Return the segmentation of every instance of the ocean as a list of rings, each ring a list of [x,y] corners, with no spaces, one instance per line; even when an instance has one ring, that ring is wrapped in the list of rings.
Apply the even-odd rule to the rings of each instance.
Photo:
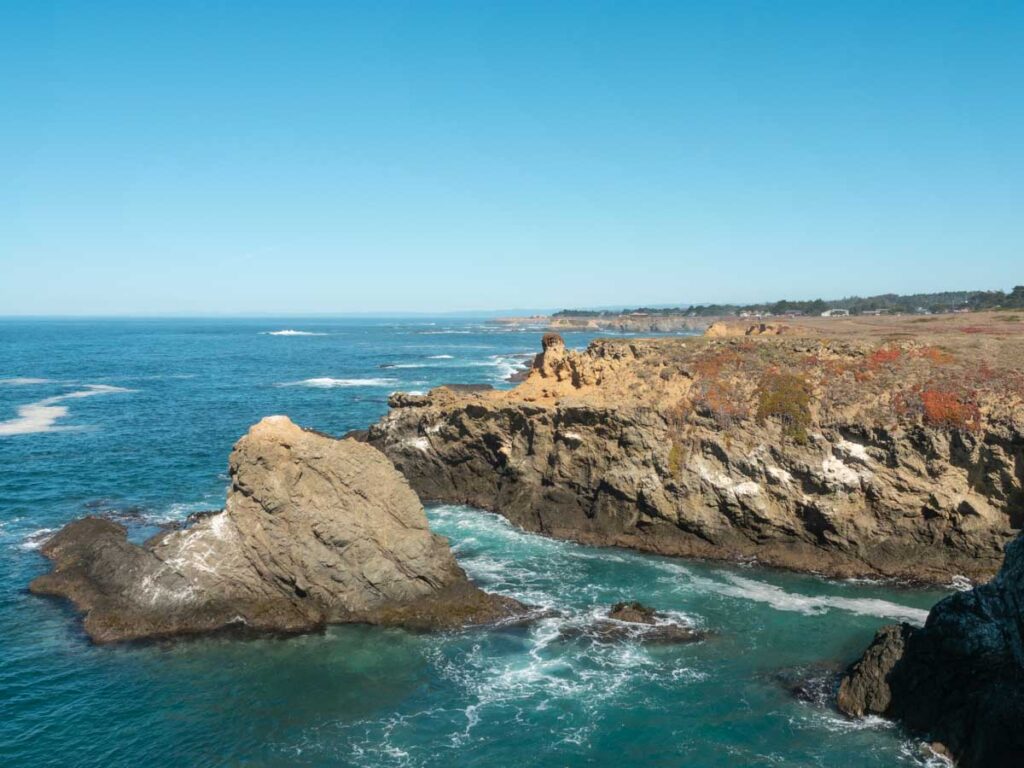
[[[427,508],[433,528],[449,538],[460,563],[480,586],[560,613],[528,627],[427,634],[352,625],[294,638],[231,639],[224,637],[100,647],[90,645],[68,604],[27,594],[28,581],[48,568],[37,548],[61,524],[90,513],[123,521],[136,541],[195,512],[219,508],[225,498],[227,456],[234,442],[260,417],[282,412],[301,425],[337,435],[366,426],[384,415],[392,391],[423,391],[443,383],[485,383],[508,388],[507,376],[540,348],[541,328],[492,325],[475,319],[0,320],[0,766],[489,766],[908,766],[928,764],[920,743],[883,719],[847,720],[828,705],[833,673],[860,653],[880,626],[900,619],[918,623],[947,591],[861,581],[835,581],[747,566],[689,561],[576,545],[521,532],[496,515],[457,505]],[[699,645],[647,646],[634,642],[600,643],[574,632],[618,600],[638,600],[701,627],[709,636]],[[566,333],[568,346],[583,347],[595,334]],[[808,678],[801,697],[791,690]]]

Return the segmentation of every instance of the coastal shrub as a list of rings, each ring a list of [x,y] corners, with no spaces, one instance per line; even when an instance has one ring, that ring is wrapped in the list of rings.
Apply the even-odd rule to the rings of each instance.
[[[711,380],[702,382],[696,389],[694,397],[694,405],[706,415],[711,417],[719,428],[726,429],[748,417],[749,413],[747,406],[739,392],[725,380]]]
[[[683,452],[681,447],[677,441],[673,439],[670,448],[668,456],[668,464],[671,477],[677,477],[681,474],[683,459]]]
[[[874,351],[868,356],[867,365],[873,370],[877,370],[885,365],[890,365],[900,360],[904,351],[897,347],[883,347]]]
[[[681,431],[685,427],[689,410],[688,402],[684,399],[681,399],[665,411],[664,416],[669,427],[677,431]]]
[[[906,353],[902,348],[888,344],[876,349],[865,357],[863,363],[853,369],[855,380],[861,383],[871,380],[884,369],[890,369],[896,364],[902,361]]]
[[[811,413],[810,409],[811,397],[810,385],[803,377],[789,373],[778,372],[769,374],[762,379],[759,387],[757,417],[762,421],[772,418],[778,419],[782,425],[784,435],[798,443],[806,443],[811,422]]]
[[[734,349],[712,349],[697,358],[693,364],[693,370],[703,378],[715,378],[721,375],[725,368],[736,368],[742,361],[741,355]]]
[[[924,422],[929,426],[941,428],[976,430],[980,427],[980,413],[977,405],[947,390],[931,389],[926,389],[921,392]]]
[[[931,363],[943,365],[949,364],[954,361],[954,356],[950,353],[935,346],[927,346],[916,351],[917,356]]]

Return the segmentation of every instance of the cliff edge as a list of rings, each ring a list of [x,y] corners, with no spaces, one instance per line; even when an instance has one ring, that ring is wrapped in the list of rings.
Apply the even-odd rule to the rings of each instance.
[[[797,325],[786,335],[598,340],[581,352],[567,349],[558,334],[548,334],[526,380],[510,391],[468,392],[439,388],[424,396],[396,395],[390,413],[370,430],[368,439],[391,459],[423,499],[470,504],[501,513],[525,529],[597,545],[617,545],[666,554],[725,559],[754,559],[770,565],[837,576],[886,576],[926,582],[947,582],[956,575],[984,581],[998,569],[1004,545],[1024,521],[1024,335],[911,332],[889,319],[878,333],[853,334],[838,324],[836,338]]]

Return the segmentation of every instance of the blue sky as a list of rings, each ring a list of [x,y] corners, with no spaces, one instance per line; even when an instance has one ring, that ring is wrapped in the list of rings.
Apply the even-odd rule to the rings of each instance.
[[[0,314],[243,313],[418,311],[803,298],[964,288],[1007,288],[1024,282],[1024,3],[1016,2],[365,2],[64,2],[0,0]]]

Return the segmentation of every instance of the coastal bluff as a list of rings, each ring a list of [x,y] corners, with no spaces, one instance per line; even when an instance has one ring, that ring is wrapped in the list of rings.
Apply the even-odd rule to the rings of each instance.
[[[422,395],[394,395],[389,414],[369,430],[368,441],[389,456],[423,500],[464,503],[498,512],[525,529],[589,544],[623,546],[662,554],[745,561],[838,577],[892,577],[917,582],[948,583],[957,576],[984,582],[999,569],[1004,546],[1024,521],[1024,333],[998,317],[990,326],[964,326],[960,318],[923,323],[885,318],[858,322],[792,321],[785,335],[594,340],[585,351],[568,350],[557,333],[548,334],[526,380],[508,391],[468,392],[441,387]]]
[[[934,740],[963,767],[1024,765],[1024,734],[1020,727],[1024,714],[1024,538],[1018,537],[1007,546],[1004,564],[993,581],[969,591],[955,594],[934,606],[923,628],[916,628],[906,624],[883,627],[863,656],[848,669],[841,682],[837,702],[841,711],[854,717],[871,714],[894,718],[913,731]]]
[[[91,516],[68,524],[46,543],[41,552],[53,562],[53,571],[37,578],[29,585],[32,593],[68,597],[83,614],[85,632],[98,643],[208,632],[232,627],[258,631],[289,633],[313,630],[330,623],[356,622],[426,629],[446,629],[498,620],[524,610],[516,601],[486,593],[471,584],[455,561],[446,539],[430,532],[424,511],[414,492],[385,456],[371,446],[352,440],[337,440],[299,427],[282,415],[260,420],[235,446],[229,461],[230,486],[224,511],[201,515],[184,529],[160,533],[140,546],[128,541],[124,526]]]

